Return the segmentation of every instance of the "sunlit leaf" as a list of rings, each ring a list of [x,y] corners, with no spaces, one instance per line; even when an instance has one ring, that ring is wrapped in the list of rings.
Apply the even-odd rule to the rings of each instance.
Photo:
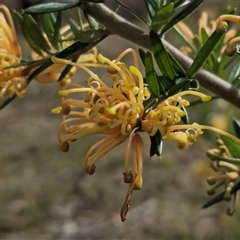
[[[151,92],[155,97],[159,97],[159,87],[157,81],[157,76],[155,71],[153,62],[151,53],[149,52],[147,52],[145,58],[145,64],[146,81]]]
[[[222,139],[224,143],[227,147],[234,158],[240,158],[240,146],[235,144],[232,140],[227,137],[223,136],[219,137]]]
[[[200,50],[194,60],[190,67],[189,72],[189,74],[192,78],[202,66],[205,62],[208,57],[211,53],[219,40],[220,40],[223,35],[224,34],[219,33],[216,31],[214,31],[207,41]]]
[[[172,15],[173,9],[173,3],[170,3],[165,5],[156,12],[152,19],[152,21],[151,28],[155,31],[157,32],[158,31],[166,25],[170,19]]]
[[[190,1],[190,3],[181,11],[171,19],[168,23],[162,30],[161,35],[165,33],[168,29],[172,28],[175,24],[182,20],[186,17],[191,13],[196,10],[199,5],[204,1],[202,0],[193,0],[195,1]]]
[[[160,70],[164,76],[168,77],[172,80],[175,78],[176,74],[173,68],[172,64],[170,60],[169,55],[163,44],[161,40],[155,32],[151,30],[150,33],[150,35],[151,49],[153,53],[157,64]]]

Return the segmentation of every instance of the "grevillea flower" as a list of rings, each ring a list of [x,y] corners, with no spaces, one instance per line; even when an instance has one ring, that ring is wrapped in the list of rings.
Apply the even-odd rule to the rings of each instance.
[[[11,15],[7,7],[3,5],[0,5],[0,11],[1,9],[0,16],[0,100],[4,98],[4,95],[11,98],[15,93],[19,97],[23,97],[27,94],[24,89],[26,85],[26,77],[23,70],[26,68],[24,67],[11,68],[7,69],[10,65],[20,64],[22,55],[20,45],[19,45],[14,25]]]
[[[78,63],[73,63],[69,61],[52,57],[53,63],[70,64],[83,70],[89,74],[86,87],[74,84],[68,85],[64,90],[60,90],[59,93],[62,97],[62,106],[53,110],[53,113],[58,113],[61,109],[64,115],[62,122],[58,129],[58,139],[60,147],[63,151],[68,151],[69,145],[68,141],[73,141],[88,135],[103,134],[107,136],[96,143],[90,148],[85,157],[84,164],[84,168],[89,174],[93,174],[96,168],[94,163],[112,149],[123,142],[127,140],[124,180],[131,185],[130,193],[134,189],[140,189],[142,186],[142,167],[143,143],[141,137],[137,132],[140,128],[140,122],[144,114],[144,101],[149,99],[150,95],[143,83],[143,78],[138,68],[138,61],[136,53],[133,49],[127,49],[118,57],[112,61],[99,54],[97,59],[102,63],[98,66],[105,69],[110,75],[112,83],[109,86],[95,74],[83,65]],[[134,61],[134,66],[127,67],[121,60],[127,53],[132,53]],[[85,100],[75,100],[67,97],[73,93],[85,93]],[[133,171],[129,169],[129,157],[131,143],[133,154]]]
[[[223,160],[219,160],[220,157],[220,159],[229,158],[227,159],[232,158],[232,156],[229,150],[222,140],[220,139],[217,140],[218,148],[207,150],[207,154],[213,161],[211,164],[212,169],[218,173],[220,173],[217,175],[208,177],[207,180],[208,184],[213,186],[206,192],[210,195],[214,194],[216,189],[222,186],[223,186],[225,191],[223,197],[224,200],[229,201],[231,200],[233,194],[233,205],[232,207],[227,209],[227,214],[232,216],[236,209],[237,203],[239,198],[239,194],[238,191],[234,191],[234,193],[232,193],[234,187],[237,182],[239,182],[240,178],[240,170],[239,165],[237,165],[233,163],[227,162]]]

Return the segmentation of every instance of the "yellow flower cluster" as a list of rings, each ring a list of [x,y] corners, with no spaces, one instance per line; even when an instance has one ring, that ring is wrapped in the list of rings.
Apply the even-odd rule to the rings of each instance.
[[[26,93],[24,89],[26,85],[26,78],[23,74],[23,67],[4,69],[10,66],[18,64],[21,62],[22,53],[21,55],[21,49],[18,42],[14,25],[11,15],[7,7],[3,5],[0,5],[0,11],[1,9],[0,16],[0,100],[4,98],[4,95],[11,97],[16,93],[20,97],[24,97]]]
[[[26,96],[26,92],[25,89],[27,84],[27,80],[31,73],[36,70],[36,67],[29,66],[25,66],[15,67],[13,65],[21,64],[22,55],[20,45],[19,45],[14,25],[11,15],[7,7],[3,5],[0,5],[0,74],[0,100],[4,99],[4,97],[13,97],[15,93],[17,96],[21,98]],[[36,76],[35,75],[35,80],[41,83],[48,83],[57,82],[62,72],[66,66],[65,64],[54,64],[49,67]],[[71,31],[69,26],[61,28],[61,36],[63,41],[61,50],[66,48],[73,44],[73,40],[67,40],[73,38],[73,35]],[[78,63],[86,64],[91,63],[95,63],[97,55],[97,49],[93,47],[92,53],[82,54],[77,60]],[[77,71],[76,67],[73,67],[64,78],[60,83],[60,86],[65,86],[71,82],[71,78]],[[32,55],[33,60],[38,60],[48,56],[46,53],[42,52],[43,57],[33,52]],[[54,54],[57,53],[57,49],[54,48],[45,34],[44,35],[53,55]]]

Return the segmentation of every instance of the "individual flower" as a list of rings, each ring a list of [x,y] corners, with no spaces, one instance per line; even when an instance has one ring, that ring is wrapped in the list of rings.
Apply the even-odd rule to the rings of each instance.
[[[11,15],[7,7],[1,4],[0,7],[1,12],[0,13],[0,101],[5,97],[3,96],[12,97],[15,93],[19,97],[23,97],[27,94],[24,89],[26,85],[26,74],[24,71],[25,67],[7,68],[13,65],[20,64],[22,55],[20,45],[19,45],[14,25]]]
[[[232,207],[227,209],[227,214],[231,215],[235,212],[237,203],[239,198],[239,194],[238,191],[233,191],[235,185],[239,182],[240,178],[240,170],[239,166],[233,163],[228,162],[224,161],[224,158],[228,159],[233,157],[227,147],[221,139],[217,139],[218,148],[208,150],[207,153],[208,157],[214,161],[211,164],[212,169],[219,174],[217,175],[208,177],[207,180],[208,184],[213,186],[206,192],[210,195],[214,194],[216,189],[223,186],[224,189],[223,200],[230,201],[232,198],[233,195],[233,205]],[[218,160],[221,159],[223,160]]]
[[[221,130],[210,126],[200,125],[196,123],[190,124],[178,124],[185,115],[185,112],[183,111],[183,107],[188,107],[191,103],[182,97],[186,95],[191,95],[200,97],[203,102],[210,101],[211,97],[198,92],[194,91],[187,90],[176,94],[168,98],[164,101],[160,103],[157,107],[148,112],[144,118],[141,123],[141,130],[148,133],[150,136],[154,136],[159,130],[163,140],[173,140],[177,142],[177,147],[182,150],[186,149],[194,143],[199,135],[203,134],[203,130],[208,130],[213,131],[221,135],[225,135],[234,140],[235,142],[240,143],[240,140],[230,134],[225,132]]]
[[[65,89],[58,91],[62,98],[62,107],[53,109],[53,113],[59,113],[60,110],[64,114],[62,122],[58,128],[58,139],[60,147],[63,151],[68,151],[69,145],[69,141],[74,141],[87,135],[102,134],[106,135],[103,139],[94,144],[88,151],[85,157],[84,164],[84,168],[89,174],[93,174],[95,170],[95,162],[116,146],[127,140],[125,163],[124,181],[130,185],[127,197],[131,194],[132,190],[142,188],[143,142],[139,133],[141,120],[144,114],[144,101],[149,99],[150,95],[143,82],[143,78],[138,68],[138,61],[136,53],[133,49],[127,49],[114,60],[112,61],[100,54],[98,55],[98,59],[101,63],[100,67],[104,68],[110,76],[111,84],[109,85],[86,67],[81,64],[72,62],[65,60],[52,57],[52,61],[55,63],[67,64],[75,66],[81,69],[87,73],[89,77],[86,81],[87,86],[72,84],[67,85]],[[124,56],[131,52],[134,60],[134,66],[127,67],[125,63],[121,61]],[[84,93],[85,97],[81,100],[77,100],[67,97],[76,93]],[[122,221],[126,219],[128,201],[124,203],[122,214]],[[129,169],[129,157],[132,146],[133,170]]]

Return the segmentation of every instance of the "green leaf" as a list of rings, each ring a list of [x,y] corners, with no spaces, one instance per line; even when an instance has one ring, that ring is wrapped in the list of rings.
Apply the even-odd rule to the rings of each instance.
[[[58,0],[56,1],[47,3],[43,3],[32,6],[25,9],[24,12],[30,14],[40,14],[47,13],[58,12],[72,8],[82,4],[83,0],[79,1],[81,0]],[[97,2],[101,2],[103,1],[99,1]]]
[[[140,16],[129,7],[120,0],[114,0],[121,5],[123,7],[130,13],[139,20],[145,24],[148,25],[150,25]]]
[[[211,53],[219,40],[220,40],[223,35],[224,34],[219,33],[216,31],[214,31],[207,41],[200,50],[194,60],[190,67],[189,72],[189,74],[192,78],[202,66],[204,64],[208,57]]]
[[[148,87],[153,95],[158,98],[159,96],[159,89],[158,85],[157,78],[153,63],[152,56],[150,52],[147,52],[145,58],[145,64],[146,81],[148,85]]]
[[[168,22],[172,15],[174,5],[172,4],[174,3],[170,3],[165,5],[156,12],[152,19],[152,22],[151,27],[153,30],[157,32],[158,31],[165,26]]]
[[[168,55],[171,63],[177,75],[178,73],[179,77],[183,77],[187,75],[187,74],[183,68],[182,67],[173,56],[169,51],[168,54]]]
[[[61,45],[60,42],[56,39],[54,35],[55,29],[56,19],[54,14],[52,13],[48,14],[47,12],[47,14],[43,14],[43,24],[44,30],[52,46],[58,51],[62,50],[61,49]]]
[[[51,50],[46,40],[43,35],[41,30],[39,29],[38,25],[31,15],[27,14],[23,14],[23,19],[25,27],[29,33],[29,35],[32,39],[41,49],[43,51],[49,54],[51,54]]]
[[[220,138],[222,139],[224,143],[227,147],[234,158],[240,158],[240,146],[236,145],[232,140],[227,137],[222,135]]]
[[[240,73],[240,66],[239,68],[240,64],[240,58],[233,66],[229,74],[228,81],[233,84],[234,80],[237,79],[240,81],[239,79]]]
[[[168,90],[172,85],[166,77],[162,76],[157,76],[159,89],[160,94],[164,96],[167,96],[166,89]]]
[[[107,31],[103,29],[91,29],[89,30],[85,30],[79,31],[76,37],[76,40],[83,43],[92,42],[95,40],[100,38],[106,35],[107,33],[108,35],[108,31]]]
[[[159,9],[159,0],[147,0],[155,12]]]
[[[189,123],[189,119],[188,114],[184,106],[183,107],[182,105],[181,110],[185,112],[185,116],[181,117],[181,121],[182,120],[184,124],[188,124]]]
[[[170,20],[166,26],[162,29],[161,35],[162,35],[168,30],[171,28],[177,23],[182,20],[186,17],[191,13],[196,10],[199,5],[202,4],[203,0],[193,0],[195,1],[190,1],[190,2],[186,7]]]
[[[154,12],[153,8],[148,1],[149,0],[144,0],[145,5],[147,12],[147,19],[149,26],[151,24],[152,20],[152,18],[154,14],[153,12]]]
[[[194,54],[196,51],[195,46],[187,39],[185,35],[178,27],[174,26],[173,28],[179,36],[183,39],[185,45],[186,43],[188,46],[192,51]]]
[[[62,72],[58,79],[58,82],[62,81],[70,71],[73,67],[72,65],[67,65]],[[79,56],[77,56],[73,58],[72,61],[73,62],[77,62],[77,61],[79,58]]]
[[[75,36],[78,34],[79,30],[80,30],[78,25],[75,21],[74,19],[70,18],[69,21],[69,23],[71,30]]]
[[[176,81],[176,85],[173,86],[168,92],[168,96],[171,96],[179,92],[184,88],[189,85],[190,81],[189,79],[185,78],[180,78]]]
[[[26,27],[23,20],[22,15],[15,11],[13,13],[14,18],[16,21],[21,30],[21,33],[22,31],[24,37],[28,44],[32,49],[34,51],[38,54],[38,55],[43,56],[43,54],[39,46],[32,38],[30,33]]]
[[[232,121],[234,130],[238,138],[240,138],[240,121],[237,119],[235,118],[234,117]],[[240,158],[240,154],[238,157]]]
[[[175,78],[176,74],[173,67],[169,57],[169,55],[163,44],[161,40],[155,32],[151,30],[150,33],[150,35],[151,49],[153,53],[157,64],[160,70],[164,76],[168,77],[172,80]]]
[[[175,1],[174,4],[174,12],[179,9],[188,4],[192,2],[189,0],[178,0],[180,1]]]
[[[138,51],[140,58],[144,66],[145,60],[145,56],[146,54],[144,50],[140,48],[139,47]]]
[[[161,134],[159,130],[157,130],[156,134],[154,136],[150,136],[151,145],[150,148],[150,157],[151,157],[156,154],[157,156],[161,157],[163,148],[163,143]]]
[[[56,21],[54,25],[54,37],[55,41],[57,41],[59,48],[60,49],[64,48],[63,47],[61,39],[61,34],[62,18],[62,12],[58,12]]]

